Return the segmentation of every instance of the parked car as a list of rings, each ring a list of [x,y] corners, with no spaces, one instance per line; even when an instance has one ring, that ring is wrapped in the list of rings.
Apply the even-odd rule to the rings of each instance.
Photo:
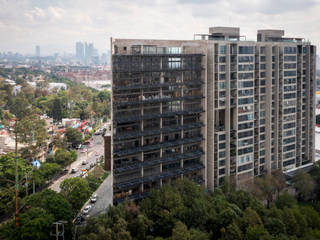
[[[87,163],[86,159],[85,161],[84,159],[82,162],[82,165],[86,165]]]
[[[71,171],[71,173],[76,173],[78,170],[76,168],[72,168]]]
[[[78,224],[83,224],[81,223],[85,221],[85,218],[81,215],[77,217],[75,221],[75,224],[80,225]]]
[[[84,214],[86,214],[84,215],[88,214],[91,208],[91,205],[88,205],[84,208],[83,213]]]
[[[93,163],[92,163],[90,164],[90,168],[92,168],[96,165]]]
[[[95,203],[97,200],[97,195],[95,194],[91,197],[90,201],[91,203]]]

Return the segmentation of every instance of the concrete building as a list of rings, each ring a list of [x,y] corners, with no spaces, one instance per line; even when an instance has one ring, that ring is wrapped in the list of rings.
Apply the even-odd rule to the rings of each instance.
[[[127,197],[131,199],[138,199],[147,195],[150,188],[157,187],[167,183],[173,183],[176,179],[186,177],[201,183],[211,191],[222,184],[225,176],[229,176],[238,184],[259,175],[278,169],[286,170],[314,162],[315,91],[316,83],[315,67],[316,47],[300,38],[285,38],[283,30],[258,30],[257,42],[242,40],[239,28],[211,27],[208,34],[196,34],[194,40],[184,41],[117,39],[111,39],[112,59],[112,118],[113,122],[112,141],[112,165],[114,181],[114,203],[121,202]]]

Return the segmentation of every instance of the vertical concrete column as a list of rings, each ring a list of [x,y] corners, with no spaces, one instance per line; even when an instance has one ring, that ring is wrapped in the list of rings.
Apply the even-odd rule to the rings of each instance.
[[[278,46],[273,46],[275,49],[275,54],[274,52],[275,58],[275,77],[274,75],[275,81],[275,89],[274,93],[275,97],[274,103],[275,101],[275,119],[274,138],[274,149],[275,162],[277,169],[282,169],[282,158],[279,158],[279,145],[280,147],[279,143],[279,122],[280,118],[279,113],[279,100],[280,102],[279,95],[279,83],[280,75],[279,77],[280,72],[280,68],[279,64],[280,58],[280,50]]]
[[[226,175],[230,177],[230,143],[231,141],[230,136],[230,132],[231,128],[230,124],[231,112],[230,114],[231,109],[230,104],[231,86],[230,81],[231,77],[229,76],[231,75],[230,68],[230,63],[231,59],[230,54],[230,47],[231,49],[230,43],[228,43],[226,49],[226,91],[225,120],[226,140]],[[219,182],[218,185],[219,187]]]
[[[272,92],[273,94],[272,87],[272,45],[266,45],[265,49],[266,53],[266,90],[265,111],[265,130],[266,128],[265,135],[266,133],[265,142],[265,162],[268,174],[271,174],[271,155],[272,155],[271,151],[272,145],[271,147],[272,126]]]

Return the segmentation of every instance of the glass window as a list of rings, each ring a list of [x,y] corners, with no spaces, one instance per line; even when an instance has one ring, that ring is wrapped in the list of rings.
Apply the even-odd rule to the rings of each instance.
[[[220,46],[220,54],[226,54],[226,47],[227,46],[224,45]]]
[[[254,52],[254,47],[252,46],[239,46],[239,54],[253,54]]]

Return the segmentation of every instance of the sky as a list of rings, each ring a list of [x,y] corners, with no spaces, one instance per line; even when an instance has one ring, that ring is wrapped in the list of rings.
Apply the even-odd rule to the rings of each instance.
[[[303,37],[320,47],[320,0],[0,0],[0,52],[8,51],[33,54],[36,45],[40,45],[42,55],[50,55],[56,52],[74,53],[76,41],[93,42],[99,53],[106,52],[110,47],[110,37],[119,38],[185,39],[193,39],[193,33],[208,33],[208,27],[216,26],[240,27],[240,35],[245,35],[247,40],[255,40],[257,29],[283,29],[287,37]]]

